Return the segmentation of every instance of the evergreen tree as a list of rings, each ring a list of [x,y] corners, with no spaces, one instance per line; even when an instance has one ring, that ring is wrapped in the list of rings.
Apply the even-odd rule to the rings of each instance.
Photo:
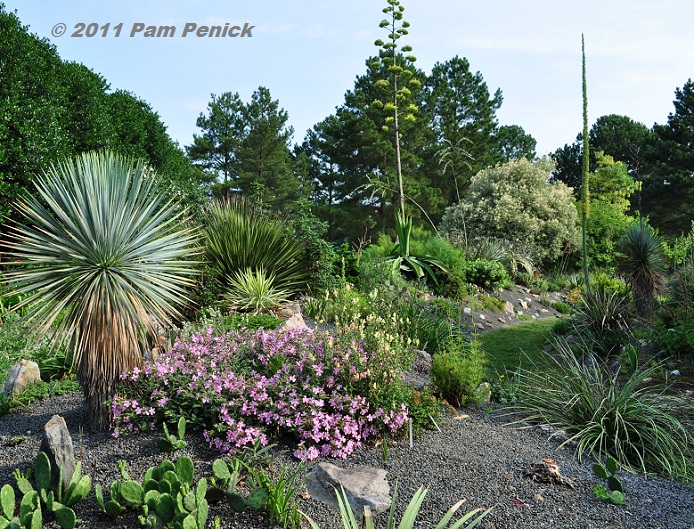
[[[480,72],[472,73],[467,59],[457,56],[443,63],[436,63],[427,79],[425,86],[425,110],[431,118],[431,126],[434,131],[438,152],[449,150],[450,154],[447,160],[453,170],[446,179],[442,179],[438,184],[447,202],[452,203],[458,201],[473,175],[490,165],[500,161],[500,157],[495,157],[494,152],[497,142],[498,123],[496,113],[503,101],[501,91],[497,90],[492,97]]]

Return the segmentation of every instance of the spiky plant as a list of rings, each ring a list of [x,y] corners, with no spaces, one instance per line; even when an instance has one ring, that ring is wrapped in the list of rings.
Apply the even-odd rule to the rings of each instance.
[[[156,175],[145,165],[109,152],[91,152],[52,166],[47,172],[35,179],[38,197],[28,195],[15,205],[24,220],[12,227],[9,238],[10,256],[19,263],[6,276],[16,293],[28,295],[17,307],[27,307],[27,318],[42,335],[55,328],[56,343],[62,342],[73,352],[77,377],[83,389],[93,430],[106,430],[110,427],[111,411],[104,403],[112,398],[121,374],[141,365],[143,348],[149,336],[168,326],[171,318],[179,316],[177,306],[186,300],[186,288],[192,286],[196,263],[191,259],[197,232],[185,224],[183,215],[161,191]]]
[[[664,276],[667,270],[667,259],[662,250],[662,241],[655,233],[652,228],[643,222],[639,222],[631,227],[624,236],[617,244],[617,270],[628,282],[632,289],[636,310],[641,317],[648,317],[652,311],[654,298],[664,285]]]
[[[206,216],[205,239],[205,249],[206,257],[225,283],[224,287],[229,288],[235,275],[247,270],[256,271],[262,268],[268,274],[274,276],[274,286],[279,289],[294,292],[305,289],[309,279],[310,267],[306,257],[305,245],[293,236],[282,219],[274,218],[260,211],[248,201],[237,199],[217,201],[211,204]]]
[[[396,231],[398,238],[396,245],[392,252],[386,256],[386,261],[392,264],[393,273],[397,273],[402,272],[415,274],[418,279],[424,277],[425,273],[429,275],[434,282],[437,282],[435,274],[432,267],[436,267],[442,271],[447,272],[443,264],[438,260],[429,256],[411,254],[410,249],[410,238],[412,230],[412,217],[408,215],[404,216],[399,211],[396,215]]]
[[[257,314],[277,306],[286,301],[290,295],[290,291],[276,288],[274,284],[275,279],[273,274],[267,274],[262,267],[257,270],[247,269],[236,274],[230,279],[230,290],[226,296],[232,308],[237,308]]]
[[[656,381],[662,372],[663,365],[659,363],[636,364],[631,372],[615,374],[605,362],[593,356],[588,344],[570,344],[558,337],[553,343],[555,352],[545,353],[549,370],[521,370],[516,391],[519,400],[513,407],[527,415],[525,420],[546,422],[566,432],[567,436],[562,445],[575,443],[577,456],[590,455],[600,459],[612,455],[623,467],[645,472],[655,472],[667,476],[685,480],[692,480],[692,453],[694,442],[691,426],[691,414],[684,399],[664,384]],[[581,358],[590,360],[582,363]]]

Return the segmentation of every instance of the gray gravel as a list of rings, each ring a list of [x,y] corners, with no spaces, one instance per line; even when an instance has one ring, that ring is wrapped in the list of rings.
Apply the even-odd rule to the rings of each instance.
[[[694,529],[694,488],[658,479],[646,479],[639,475],[621,472],[627,498],[625,505],[615,506],[593,498],[592,487],[598,482],[592,473],[590,461],[577,462],[570,449],[557,449],[557,441],[548,439],[547,432],[535,427],[523,429],[505,424],[509,421],[497,411],[482,409],[465,411],[470,417],[463,419],[445,418],[440,425],[442,432],[427,432],[416,438],[412,449],[404,438],[391,446],[386,464],[380,448],[366,448],[347,461],[331,461],[342,466],[371,465],[387,469],[390,484],[397,482],[401,509],[421,484],[429,488],[416,528],[433,528],[449,507],[461,498],[467,499],[461,511],[479,507],[493,507],[482,528],[545,528],[578,529],[618,528],[649,529]],[[153,435],[135,435],[114,439],[108,434],[90,433],[81,394],[72,394],[35,402],[30,408],[0,418],[0,484],[13,483],[12,473],[15,468],[25,469],[33,464],[44,425],[54,414],[63,415],[71,431],[76,454],[82,458],[86,473],[107,489],[113,479],[119,479],[116,462],[123,458],[132,476],[140,479],[147,467],[157,464],[166,456],[156,449]],[[98,511],[91,495],[75,508],[83,528],[135,528],[139,524],[132,513],[113,520]],[[220,515],[222,528],[268,529],[273,527],[264,511],[238,515],[219,505],[212,505],[209,528],[215,515]],[[524,477],[534,463],[546,457],[555,458],[563,475],[573,480],[576,488],[532,482]],[[189,446],[175,455],[190,455],[200,475],[210,475],[210,464],[218,456],[206,447],[201,437],[191,433],[187,437]],[[317,521],[322,528],[341,528],[339,517],[321,504],[309,498],[300,500],[301,509]],[[273,466],[277,471],[284,465],[297,465],[285,452],[278,453]],[[15,447],[10,441],[19,436],[27,438]],[[49,528],[58,527],[54,522],[44,525]],[[380,521],[383,528],[386,517],[384,513]]]

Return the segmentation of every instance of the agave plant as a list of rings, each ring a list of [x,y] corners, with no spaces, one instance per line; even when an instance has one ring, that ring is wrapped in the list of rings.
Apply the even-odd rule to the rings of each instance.
[[[432,267],[436,267],[446,273],[444,265],[438,260],[429,256],[418,256],[410,254],[410,237],[412,229],[412,217],[396,213],[396,230],[398,241],[390,255],[386,256],[386,260],[392,263],[392,268],[394,273],[399,271],[409,273],[413,273],[419,278],[424,277],[425,272],[437,283],[436,277]]]
[[[186,288],[192,286],[196,262],[189,257],[194,253],[196,231],[185,225],[183,212],[177,212],[176,204],[165,197],[158,185],[156,175],[144,165],[108,152],[91,152],[55,165],[34,181],[39,197],[27,195],[15,206],[25,220],[11,228],[9,239],[10,255],[20,265],[7,273],[7,279],[16,293],[28,296],[16,307],[27,307],[27,321],[34,322],[37,332],[45,334],[54,326],[58,343],[63,343],[72,351],[78,379],[83,389],[89,410],[91,427],[97,431],[110,427],[111,409],[104,403],[112,398],[121,374],[141,365],[143,348],[149,336],[167,327],[172,317],[180,316],[177,307],[186,300]]]
[[[207,259],[220,274],[227,288],[231,286],[236,275],[247,270],[256,271],[262,269],[268,274],[274,276],[274,286],[279,289],[294,292],[304,289],[309,279],[310,267],[305,257],[306,253],[304,244],[292,236],[281,219],[273,218],[260,211],[249,202],[241,199],[217,201],[211,204],[206,217],[205,242],[205,250]]]
[[[625,235],[617,244],[617,270],[631,285],[637,312],[641,317],[648,317],[652,310],[655,295],[662,289],[667,268],[667,260],[662,250],[662,241],[654,232],[652,228],[643,222],[639,222],[631,227]]]

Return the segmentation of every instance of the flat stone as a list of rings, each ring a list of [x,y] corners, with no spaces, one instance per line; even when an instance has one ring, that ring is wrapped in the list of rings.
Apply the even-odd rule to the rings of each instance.
[[[39,367],[37,363],[29,360],[21,360],[12,366],[9,371],[8,376],[3,386],[2,393],[6,396],[13,394],[18,394],[22,392],[29,383],[41,380]]]
[[[504,312],[512,317],[513,317],[515,312],[514,309],[513,305],[510,301],[506,301],[504,305]]]
[[[361,519],[364,512],[364,507],[368,506],[375,516],[390,509],[392,498],[390,494],[390,486],[386,478],[387,470],[366,466],[360,466],[344,469],[325,462],[321,462],[314,466],[306,481],[306,486],[312,497],[328,505],[339,512],[336,494],[342,488],[344,489],[351,507],[357,519]]]
[[[481,322],[477,322],[475,325],[476,328],[480,330],[484,330],[485,328],[485,327]]]
[[[469,307],[464,307],[463,312],[466,315],[471,315],[472,313],[472,309]]]
[[[63,470],[62,479],[64,491],[67,487],[75,467],[74,451],[71,436],[69,432],[64,418],[58,415],[54,415],[44,426],[44,434],[40,447],[40,451],[45,452],[47,455],[51,464],[51,489],[57,489],[59,470],[61,466]]]
[[[501,317],[497,318],[497,320],[499,323],[506,323],[506,320],[504,318]]]

